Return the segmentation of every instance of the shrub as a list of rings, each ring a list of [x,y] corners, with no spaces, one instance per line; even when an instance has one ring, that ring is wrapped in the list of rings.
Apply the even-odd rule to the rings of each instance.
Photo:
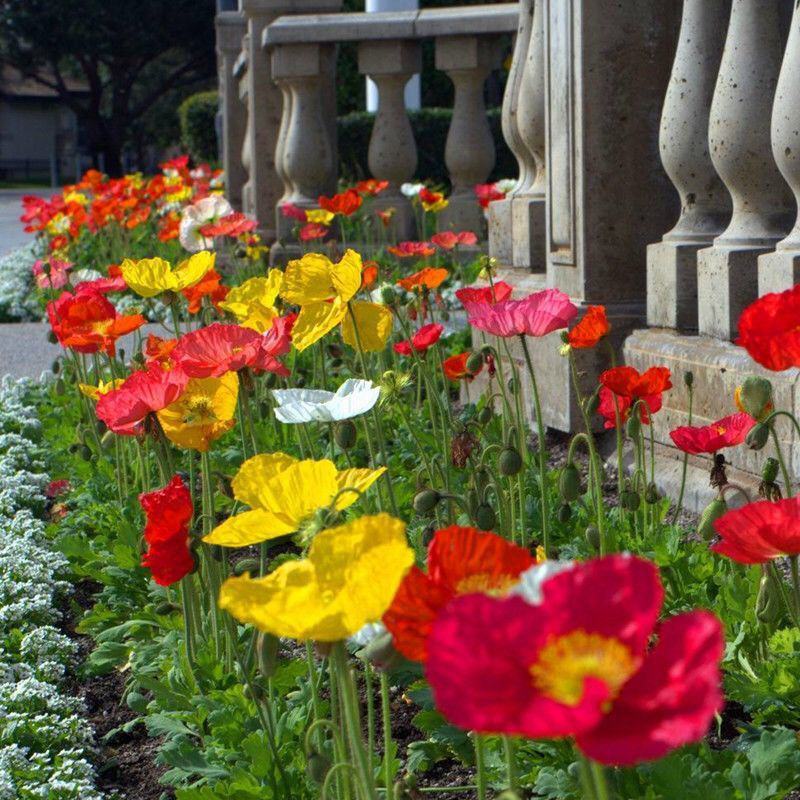
[[[183,101],[179,107],[179,114],[182,144],[196,162],[213,162],[218,160],[218,147],[216,125],[216,118],[218,110],[218,93],[214,91],[206,91],[191,95]]]

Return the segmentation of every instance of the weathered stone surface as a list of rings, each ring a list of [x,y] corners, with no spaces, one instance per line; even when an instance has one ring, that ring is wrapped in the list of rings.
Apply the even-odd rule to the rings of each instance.
[[[666,240],[647,247],[647,321],[651,326],[671,328],[687,332],[696,332],[698,327],[697,254],[702,245],[683,244]]]

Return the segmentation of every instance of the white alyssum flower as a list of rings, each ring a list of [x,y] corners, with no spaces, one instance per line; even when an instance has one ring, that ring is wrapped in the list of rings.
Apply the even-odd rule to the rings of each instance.
[[[403,183],[400,188],[401,193],[408,198],[412,198],[418,196],[420,192],[426,186],[422,183]]]
[[[43,312],[37,297],[32,269],[34,262],[44,254],[43,245],[37,241],[14,250],[0,258],[0,322],[23,321],[36,321],[43,319]]]
[[[272,393],[278,404],[275,410],[276,417],[279,421],[290,424],[313,422],[327,422],[344,420],[359,416],[371,410],[379,400],[380,388],[373,385],[372,381],[357,379],[347,379],[335,393],[323,390],[297,389],[273,390]]]
[[[496,181],[494,185],[497,190],[506,194],[513,190],[517,186],[518,180],[511,178],[499,179],[501,180]]]
[[[214,194],[200,200],[184,209],[179,228],[179,240],[182,246],[189,252],[198,252],[202,250],[213,249],[214,242],[213,238],[203,236],[200,229],[232,213],[233,209],[227,199],[220,195]]]

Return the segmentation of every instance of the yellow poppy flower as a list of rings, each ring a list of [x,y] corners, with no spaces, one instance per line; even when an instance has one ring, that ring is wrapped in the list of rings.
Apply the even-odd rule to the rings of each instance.
[[[446,199],[442,199],[435,202],[431,203],[422,202],[422,206],[426,212],[437,213],[447,208],[449,204],[449,200]]]
[[[167,438],[178,446],[203,452],[207,451],[211,443],[233,427],[237,404],[238,390],[238,375],[234,372],[228,372],[217,378],[190,379],[184,392],[178,400],[157,413],[158,419]]]
[[[406,542],[405,523],[386,514],[361,518],[339,527],[323,531],[314,539],[306,558],[285,563],[265,577],[254,579],[247,575],[228,579],[220,590],[219,605],[237,619],[277,636],[331,642],[340,641],[355,633],[367,623],[379,621],[390,604],[403,577],[414,561],[413,552]]]
[[[106,394],[111,391],[116,389],[125,381],[121,377],[108,382],[102,381],[96,386],[89,384],[79,384],[79,389],[83,395],[95,401],[101,396]]]
[[[166,291],[178,292],[199,283],[209,270],[214,267],[215,254],[208,251],[201,251],[186,259],[173,269],[167,261],[161,258],[141,259],[137,261],[126,259],[121,264],[122,275],[127,285],[140,296],[149,298]]]
[[[305,211],[307,222],[312,223],[321,224],[326,226],[330,225],[334,218],[335,214],[324,209],[309,209]]]
[[[266,277],[255,277],[230,290],[224,301],[220,302],[219,307],[231,313],[235,316],[242,327],[250,328],[263,333],[270,329],[279,312],[275,306],[283,281],[283,273],[277,269],[271,269]]]
[[[382,305],[351,300],[361,287],[362,261],[358,253],[348,248],[341,261],[335,264],[322,254],[307,254],[301,259],[288,262],[281,295],[287,302],[300,306],[301,310],[292,330],[292,341],[297,350],[303,350],[315,343],[340,323],[344,323],[343,336],[346,343],[356,348],[356,339],[353,316],[364,351],[378,351],[383,349],[391,332],[392,322],[391,311]],[[349,312],[348,303],[354,312]]]
[[[331,460],[298,460],[283,453],[256,455],[244,462],[232,482],[234,498],[252,508],[226,520],[203,539],[208,543],[232,547],[243,547],[295,532],[320,509],[328,507],[335,501],[336,510],[344,510],[359,499],[359,493],[367,490],[385,471],[385,466],[378,469],[351,469],[339,471]]]

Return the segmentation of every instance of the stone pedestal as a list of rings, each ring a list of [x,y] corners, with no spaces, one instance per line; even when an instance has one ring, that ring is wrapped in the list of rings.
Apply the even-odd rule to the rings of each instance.
[[[647,246],[647,321],[651,326],[675,329],[687,332],[696,332],[698,327],[697,302],[698,293],[697,282],[697,255],[702,246],[665,241]]]
[[[773,292],[782,292],[800,283],[800,251],[795,249],[791,250],[778,249],[774,252],[762,255],[758,259],[758,296]]]
[[[216,19],[217,48],[218,56],[220,105],[222,117],[222,140],[220,144],[220,155],[225,175],[226,196],[234,208],[242,210],[242,192],[247,176],[241,157],[247,123],[247,109],[240,97],[239,82],[234,72],[234,67],[241,51],[246,25],[243,15],[237,11],[218,12]]]

